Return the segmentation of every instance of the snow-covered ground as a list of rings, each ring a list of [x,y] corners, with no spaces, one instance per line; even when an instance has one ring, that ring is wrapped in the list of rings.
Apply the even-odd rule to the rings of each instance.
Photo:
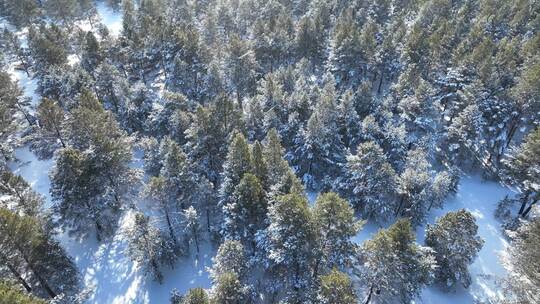
[[[113,303],[117,304],[138,303],[166,303],[171,289],[176,288],[182,292],[194,287],[210,287],[210,282],[206,270],[211,264],[211,258],[215,250],[205,243],[199,260],[195,258],[195,254],[179,261],[174,268],[164,271],[165,281],[162,286],[143,276],[137,266],[124,255],[126,245],[121,231],[130,218],[132,211],[127,211],[122,220],[119,232],[112,240],[99,244],[91,237],[81,241],[63,234],[58,237],[68,252],[74,259],[80,270],[87,288],[94,289],[89,303]],[[486,241],[474,263],[469,268],[474,282],[469,289],[459,289],[455,292],[445,293],[435,287],[426,288],[417,303],[473,303],[475,299],[502,297],[495,284],[496,280],[506,275],[499,258],[506,244],[497,221],[493,215],[498,201],[512,191],[494,182],[486,182],[477,176],[468,176],[462,178],[457,195],[446,202],[444,209],[433,210],[429,215],[428,223],[434,223],[436,219],[447,212],[465,208],[472,212],[477,221],[480,236]],[[49,193],[50,182],[48,176],[52,161],[38,161],[26,146],[15,151],[19,162],[11,164],[11,169],[25,178],[35,190],[45,196],[49,203],[50,198]],[[371,237],[381,228],[372,223],[367,223],[359,234],[353,240],[360,244]],[[417,238],[419,243],[423,244],[425,227],[421,226],[417,230]],[[136,157],[134,163],[137,168],[141,166],[140,157]],[[308,195],[312,201],[317,196],[314,192]]]
[[[100,18],[102,23],[106,25],[111,34],[115,36],[119,35],[122,29],[122,17],[120,12],[114,10],[103,1],[101,1],[96,3],[98,14]]]
[[[444,209],[433,209],[428,216],[427,223],[431,224],[435,223],[436,219],[450,211],[455,211],[463,208],[469,210],[474,216],[479,227],[479,235],[484,239],[485,243],[476,260],[469,268],[473,283],[468,289],[459,288],[452,292],[444,292],[436,287],[426,288],[417,302],[422,303],[452,304],[459,303],[475,303],[475,300],[500,298],[504,297],[496,283],[505,276],[505,270],[502,265],[500,258],[507,244],[500,227],[500,223],[493,216],[498,202],[507,195],[513,195],[511,190],[497,183],[485,181],[480,176],[464,176],[461,180],[457,194],[445,202]],[[380,229],[385,227],[379,227],[372,223],[367,223],[355,238],[354,241],[359,244],[370,238]],[[419,244],[423,245],[425,236],[425,224],[416,229],[417,240]]]
[[[175,288],[183,293],[194,287],[207,288],[211,285],[206,268],[211,266],[211,259],[216,250],[207,243],[203,243],[199,257],[194,253],[190,256],[179,260],[173,269],[164,269],[165,282],[161,285],[144,276],[137,265],[125,256],[126,243],[123,232],[132,217],[133,210],[128,210],[121,219],[119,231],[112,240],[97,243],[96,239],[91,236],[83,240],[78,239],[62,233],[58,238],[67,251],[69,255],[73,257],[80,271],[86,288],[92,291],[88,303],[96,304],[109,303],[115,304],[148,303],[167,303],[170,291]],[[53,163],[52,160],[40,161],[35,156],[26,146],[16,150],[16,157],[19,161],[10,163],[10,169],[15,173],[20,175],[31,184],[34,190],[43,195],[46,200],[46,206],[50,206],[50,182],[48,173]],[[141,167],[140,158],[135,157],[134,166]]]

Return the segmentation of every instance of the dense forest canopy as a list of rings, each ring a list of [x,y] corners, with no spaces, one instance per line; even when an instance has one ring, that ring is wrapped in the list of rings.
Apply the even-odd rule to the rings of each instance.
[[[419,297],[427,285],[449,292],[470,287],[472,279],[468,269],[485,243],[472,212],[464,209],[449,212],[428,225],[427,216],[457,193],[462,175],[475,174],[512,188],[516,193],[499,202],[495,213],[509,242],[504,261],[509,274],[501,283],[503,296],[478,299],[479,303],[540,303],[539,217],[537,209],[540,193],[540,1],[530,0],[109,0],[0,0],[0,303],[84,303],[91,292],[59,238],[63,233],[87,243],[92,238],[103,244],[121,235],[128,244],[124,253],[151,279],[163,283],[178,261],[197,259],[207,245],[216,248],[209,274],[212,285],[193,288],[186,293],[171,290],[171,304],[202,303],[410,303]],[[27,147],[41,160],[51,160],[50,181],[49,193],[44,197],[13,170],[17,148]],[[120,29],[114,31],[101,22],[96,5],[106,5],[122,16]],[[360,245],[352,240],[367,222],[385,227]],[[13,75],[18,70],[37,87],[29,94]],[[415,228],[427,224],[424,244],[416,241]],[[135,164],[133,155],[142,153],[142,167]],[[318,194],[315,201],[307,200],[310,193]]]

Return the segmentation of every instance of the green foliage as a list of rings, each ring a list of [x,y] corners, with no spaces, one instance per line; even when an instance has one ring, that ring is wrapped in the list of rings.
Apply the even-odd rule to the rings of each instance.
[[[0,282],[0,304],[45,304],[45,301],[26,294],[22,291],[18,289],[10,284],[5,282]]]
[[[385,230],[381,230],[369,240],[363,244],[360,257],[363,262],[359,275],[367,288],[378,290],[377,301],[383,303],[408,302],[420,294],[423,287],[430,283],[435,262],[429,251],[417,245],[409,220],[401,219]]]
[[[471,283],[471,278],[466,267],[471,264],[483,245],[484,241],[477,235],[478,231],[478,227],[472,214],[463,209],[455,212],[450,212],[438,219],[434,226],[428,225],[426,232],[426,245],[430,247],[434,250],[434,255],[437,262],[436,278],[441,284],[447,288],[451,288],[458,284],[462,284],[466,289]]]
[[[358,299],[354,291],[353,285],[351,280],[347,274],[340,272],[335,269],[333,269],[329,274],[321,276],[319,286],[316,303],[325,304],[337,304],[356,303]]]

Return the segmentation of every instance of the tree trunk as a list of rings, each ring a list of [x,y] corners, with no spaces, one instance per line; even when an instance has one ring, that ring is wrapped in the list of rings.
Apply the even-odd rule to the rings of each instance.
[[[524,218],[526,218],[532,209],[532,208],[538,201],[538,199],[535,199],[523,213],[522,216]]]
[[[382,70],[381,73],[380,80],[378,86],[377,93],[379,94],[381,93],[381,89],[384,76],[384,70]]]
[[[209,208],[206,208],[206,212],[207,228],[208,232],[210,232],[210,212]]]
[[[528,192],[522,200],[522,204],[518,213],[518,216],[523,214],[523,210],[524,211],[528,200],[529,194]]]
[[[402,195],[400,201],[400,202],[396,211],[395,215],[396,217],[399,216],[405,199],[405,195]]]
[[[54,299],[57,295],[52,289],[47,282],[36,269],[35,265],[31,262],[27,256],[18,248],[18,249],[26,263],[27,263],[28,267],[36,277],[38,281],[40,284],[51,298]]]
[[[197,256],[200,252],[199,243],[198,235],[196,231],[195,230],[194,228],[193,232],[193,236],[196,247]]]
[[[164,211],[169,232],[171,239],[172,239],[175,246],[177,245],[177,239],[174,233],[174,228],[173,230],[172,224],[170,218],[168,209],[165,207],[164,206]]]
[[[25,289],[26,291],[30,293],[32,290],[32,289],[13,265],[10,263],[9,262],[6,257],[2,254],[0,257],[4,262],[7,267],[13,275],[21,284]]]
[[[365,304],[369,304],[371,300],[373,292],[374,287],[372,286],[374,285],[371,285],[368,295],[368,297],[367,297],[365,302],[363,303]]]

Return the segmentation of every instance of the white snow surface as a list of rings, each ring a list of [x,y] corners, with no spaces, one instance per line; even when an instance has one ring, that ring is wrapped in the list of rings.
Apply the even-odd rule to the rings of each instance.
[[[105,24],[112,35],[117,36],[119,35],[122,29],[122,17],[121,12],[114,10],[103,1],[96,2],[96,7],[97,11],[102,23]]]
[[[120,221],[120,227],[113,239],[98,243],[93,235],[83,239],[78,239],[67,234],[61,234],[57,237],[68,253],[74,260],[81,274],[86,289],[92,290],[88,303],[95,304],[110,303],[114,304],[143,303],[168,303],[170,292],[174,287],[184,294],[190,288],[199,287],[208,288],[211,284],[206,268],[211,266],[211,258],[216,252],[208,242],[202,244],[199,257],[194,253],[178,261],[173,269],[162,269],[166,281],[161,285],[144,276],[137,265],[125,256],[126,244],[123,232],[131,219],[134,210],[130,209],[125,212]],[[48,173],[53,164],[53,160],[40,161],[35,156],[26,146],[16,150],[16,157],[19,161],[10,163],[10,169],[15,173],[20,175],[29,182],[33,189],[44,196],[46,200],[46,208],[51,206],[49,190],[50,182]],[[140,167],[142,163],[136,154],[133,163],[134,167]]]
[[[182,292],[194,287],[209,288],[211,283],[205,268],[211,266],[211,259],[216,251],[206,242],[202,247],[200,258],[196,258],[195,254],[178,261],[174,269],[168,269],[164,271],[165,280],[163,286],[143,276],[137,265],[124,255],[126,245],[122,231],[131,218],[133,210],[129,210],[124,213],[117,235],[111,240],[98,244],[93,237],[81,240],[63,234],[58,237],[69,254],[73,257],[81,273],[86,287],[94,290],[88,303],[112,303],[116,304],[139,303],[167,303],[170,290],[176,288]],[[479,299],[503,297],[495,284],[496,280],[504,277],[505,271],[499,260],[507,244],[500,230],[500,224],[493,216],[497,202],[507,194],[511,194],[510,190],[496,183],[483,181],[480,176],[466,176],[461,179],[458,193],[447,201],[443,209],[434,210],[429,214],[428,223],[434,223],[436,219],[448,212],[465,208],[473,214],[479,227],[479,234],[486,242],[474,263],[469,268],[474,282],[469,289],[460,288],[452,292],[444,292],[435,287],[426,287],[417,303],[472,303]],[[10,164],[11,169],[16,173],[21,175],[32,185],[33,189],[42,194],[50,205],[49,184],[48,172],[53,164],[51,160],[43,161],[37,160],[27,147],[16,149],[16,156],[20,162]],[[368,222],[353,240],[359,244],[370,238],[381,228],[374,223]],[[417,241],[423,245],[425,226],[419,226],[417,230]],[[140,167],[142,162],[137,152],[133,167]],[[312,201],[317,193],[310,193],[309,196]]]
[[[514,194],[511,190],[497,183],[483,180],[480,176],[462,176],[457,194],[446,201],[443,209],[435,209],[430,212],[427,219],[427,224],[434,224],[436,219],[451,211],[466,209],[472,213],[479,227],[478,234],[485,242],[483,247],[474,262],[469,268],[472,279],[472,284],[468,289],[458,288],[454,291],[444,292],[434,285],[425,289],[416,303],[435,303],[439,304],[474,303],[478,300],[495,299],[504,299],[500,289],[496,283],[506,275],[506,271],[502,265],[501,258],[505,251],[507,242],[502,233],[501,224],[494,216],[497,203],[507,195]],[[390,224],[381,227],[369,221],[354,239],[356,243],[360,244],[369,239],[381,228],[387,228]],[[417,241],[420,245],[424,245],[425,231],[426,225],[417,227],[416,232]]]

